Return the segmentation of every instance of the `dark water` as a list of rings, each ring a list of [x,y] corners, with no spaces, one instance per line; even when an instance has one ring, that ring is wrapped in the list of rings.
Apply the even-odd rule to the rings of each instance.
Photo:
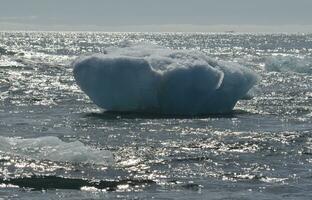
[[[0,199],[180,199],[311,199],[312,175],[312,61],[312,35],[260,34],[256,35],[242,34],[177,34],[106,33],[8,32],[0,32]],[[70,63],[80,54],[103,53],[107,47],[124,45],[124,41],[137,42],[149,42],[176,49],[193,49],[201,51],[214,58],[239,63],[254,70],[261,76],[261,80],[251,92],[252,98],[239,101],[232,114],[215,116],[183,117],[113,113],[104,113],[91,102],[80,90],[74,82]]]

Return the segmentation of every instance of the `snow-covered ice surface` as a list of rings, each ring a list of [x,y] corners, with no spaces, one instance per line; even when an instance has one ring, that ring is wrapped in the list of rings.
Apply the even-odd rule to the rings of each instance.
[[[312,127],[312,76],[311,72],[312,34],[255,34],[127,33],[0,32],[0,199],[181,199],[311,199]],[[214,91],[232,78],[226,78],[226,71],[231,70],[237,71],[237,66],[243,66],[243,72],[248,74],[247,84],[241,84],[230,91],[247,91],[254,81],[253,70],[260,78],[245,96],[240,94],[232,113],[224,115],[184,116],[141,113],[103,112],[81,89],[75,82],[72,62],[95,62],[94,66],[107,62],[123,62],[134,65],[132,70],[117,74],[120,80],[114,80],[117,84],[127,79],[128,88],[118,102],[108,99],[110,105],[117,104],[137,109],[143,105],[149,109],[158,103],[160,93],[153,88],[164,80],[167,85],[161,93],[170,100],[164,110],[184,110],[192,99],[181,99],[181,93],[188,91],[190,96],[197,97],[192,89],[188,90],[176,89],[177,85],[183,84],[183,88],[193,88],[192,82],[201,90]],[[154,44],[144,50],[128,44]],[[187,113],[196,114],[202,109],[191,108]],[[135,91],[133,78],[140,87],[140,91]],[[144,75],[140,77],[135,76],[137,70]],[[99,92],[105,86],[100,85]],[[225,105],[218,101],[218,105]]]

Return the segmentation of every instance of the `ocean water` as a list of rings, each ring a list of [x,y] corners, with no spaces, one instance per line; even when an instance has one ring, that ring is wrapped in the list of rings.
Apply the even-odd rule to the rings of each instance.
[[[0,199],[210,199],[311,199],[312,175],[312,34],[249,34],[157,33],[42,32],[0,32]],[[217,60],[237,63],[254,71],[260,76],[260,80],[250,91],[248,97],[238,101],[231,114],[191,117],[128,113],[104,112],[91,101],[74,82],[72,63],[78,56],[99,53],[105,53],[107,48],[124,46],[126,42],[149,43],[177,50],[197,50]]]

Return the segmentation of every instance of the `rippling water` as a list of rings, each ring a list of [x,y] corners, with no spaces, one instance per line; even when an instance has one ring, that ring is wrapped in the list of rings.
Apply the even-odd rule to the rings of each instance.
[[[114,198],[123,199],[215,199],[311,199],[312,170],[312,35],[306,34],[287,35],[283,34],[195,34],[165,33],[161,34],[125,33],[78,33],[46,32],[0,32],[0,198],[11,199],[53,199],[57,198],[70,199],[110,199]],[[192,49],[201,51],[214,58],[239,63],[254,70],[261,76],[261,80],[250,94],[251,98],[239,101],[232,115],[191,118],[115,113],[104,113],[90,101],[86,95],[78,88],[73,79],[71,63],[80,54],[103,53],[107,47],[122,46],[128,42],[148,42],[175,49]]]

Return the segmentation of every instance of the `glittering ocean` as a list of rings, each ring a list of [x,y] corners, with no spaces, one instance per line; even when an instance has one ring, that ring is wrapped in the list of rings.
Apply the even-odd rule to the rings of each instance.
[[[312,200],[312,34],[300,34],[176,33],[111,33],[89,32],[0,32],[0,199],[173,199],[297,199]],[[80,89],[74,81],[72,63],[78,56],[105,53],[105,49],[124,45],[125,41],[139,43],[149,43],[177,50],[197,50],[215,59],[239,64],[256,72],[260,78],[259,82],[250,90],[247,97],[239,101],[231,114],[192,117],[153,115],[149,114],[104,112],[91,101]]]

